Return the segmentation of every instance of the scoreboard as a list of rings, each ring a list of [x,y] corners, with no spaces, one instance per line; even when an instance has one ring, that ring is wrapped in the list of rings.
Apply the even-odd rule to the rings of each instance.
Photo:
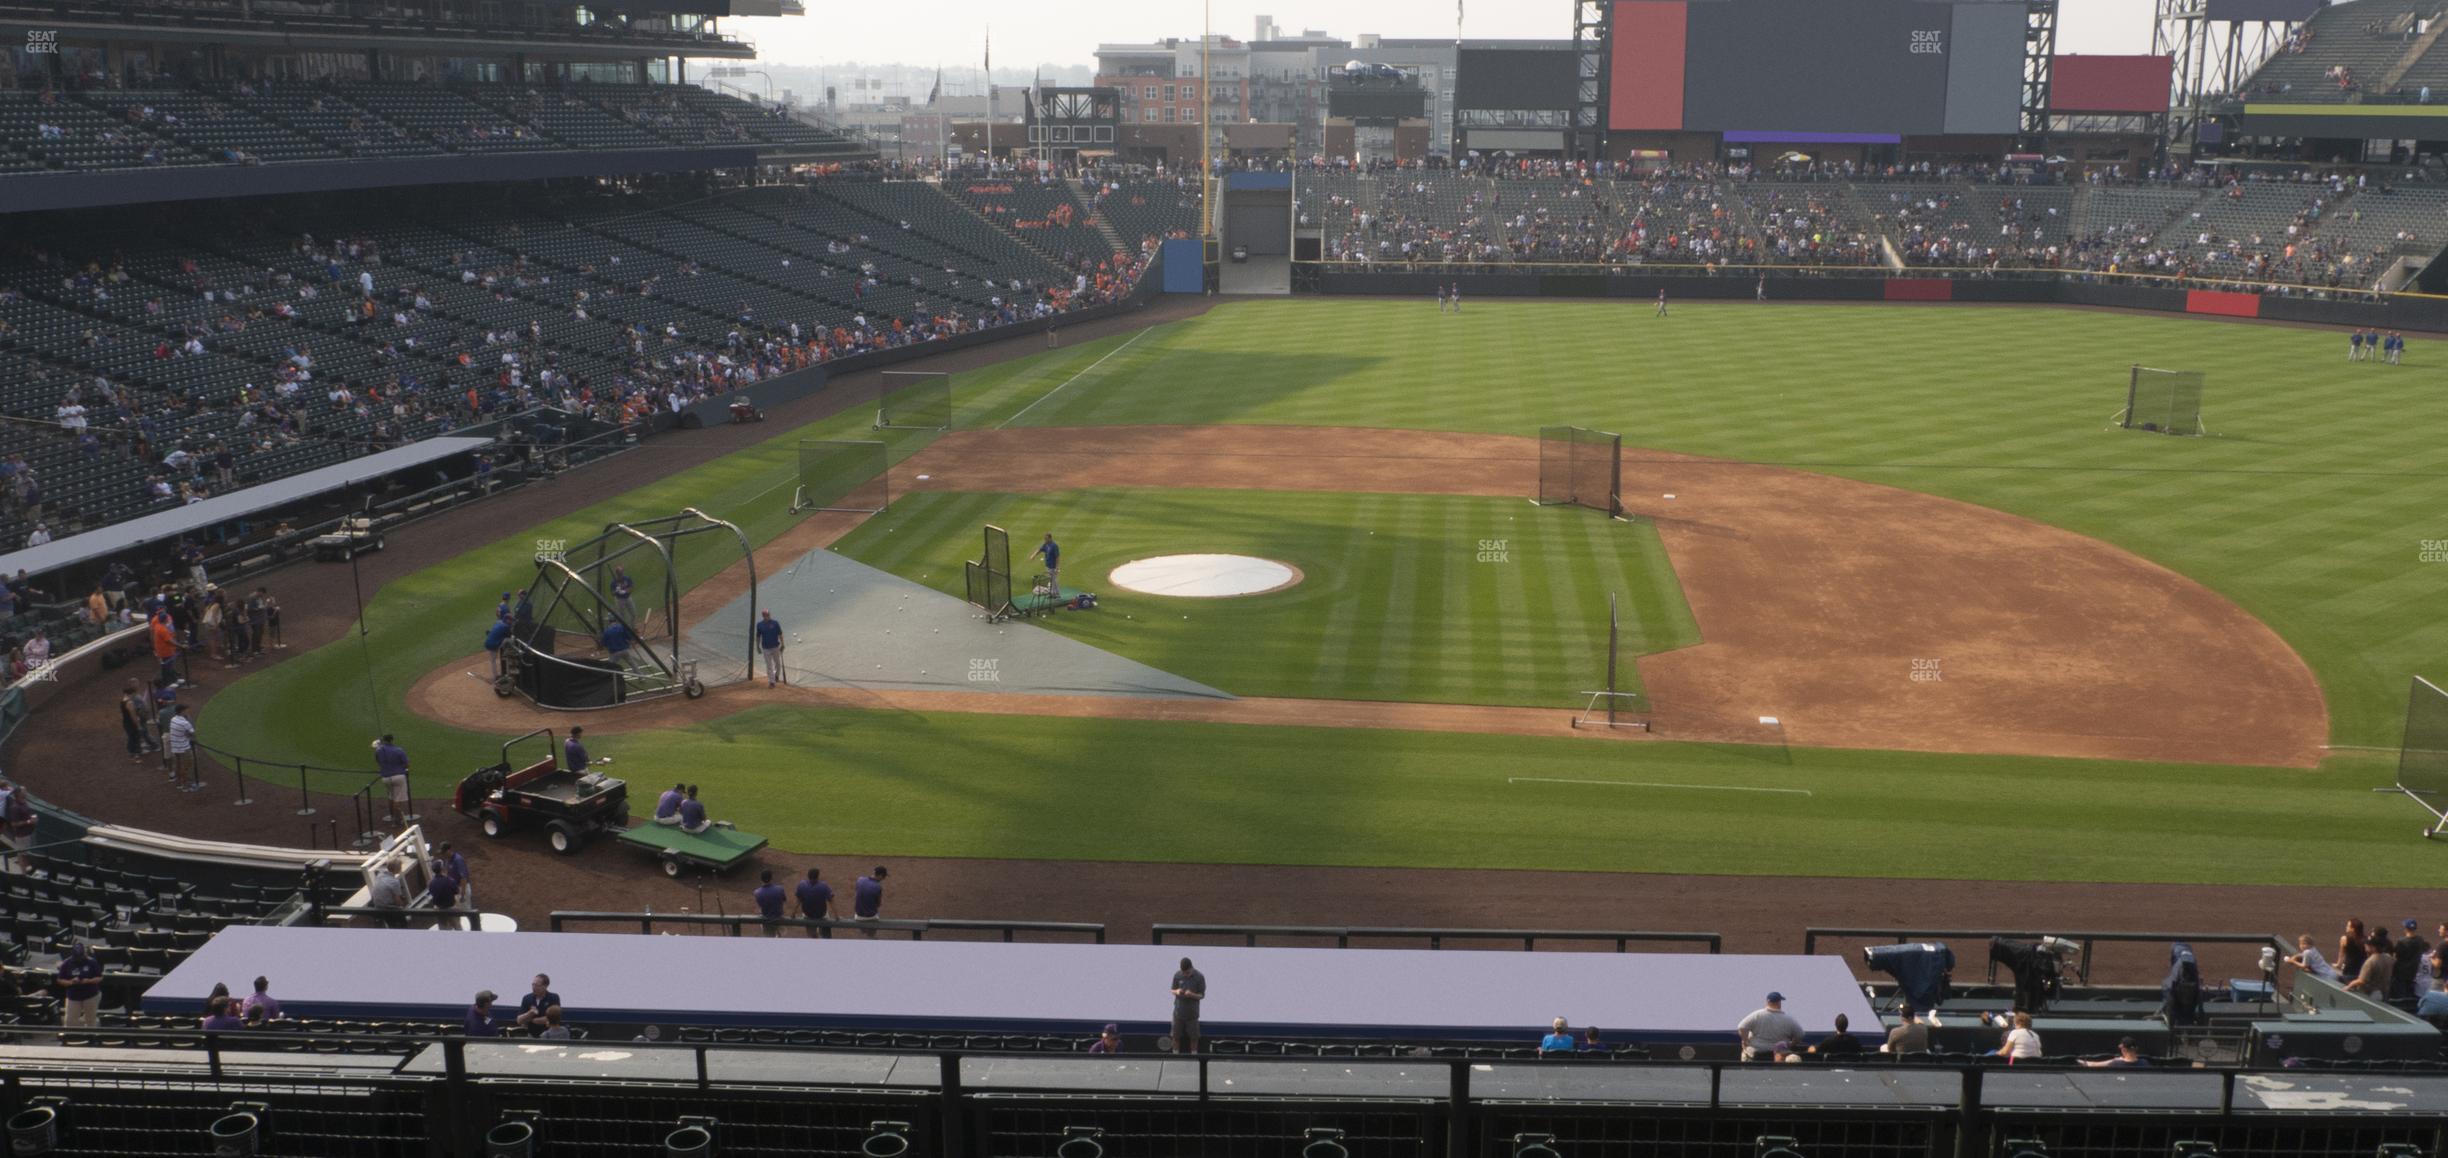
[[[1611,18],[1609,126],[1614,130],[1688,130],[1773,138],[1780,133],[1875,137],[1952,134],[2012,134],[2019,130],[2026,15],[2023,0],[1617,0]]]

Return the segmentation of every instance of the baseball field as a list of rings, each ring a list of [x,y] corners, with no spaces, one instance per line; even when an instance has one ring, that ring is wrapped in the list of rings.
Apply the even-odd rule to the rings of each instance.
[[[1195,318],[959,374],[954,432],[868,431],[864,407],[697,464],[383,585],[367,604],[366,631],[230,684],[201,713],[208,743],[262,758],[356,767],[373,732],[399,733],[431,798],[513,732],[572,719],[500,704],[461,711],[495,600],[528,580],[541,547],[691,506],[736,522],[777,561],[822,546],[911,582],[953,594],[981,523],[1064,539],[1066,584],[1099,592],[1099,609],[1040,620],[1043,629],[1244,698],[1206,714],[908,693],[871,701],[749,686],[584,720],[600,754],[703,784],[718,813],[790,850],[997,858],[2095,881],[2382,885],[2428,880],[2437,858],[2412,804],[2370,791],[2389,782],[2407,682],[2443,653],[2439,512],[2448,493],[2448,419],[2436,404],[2438,344],[2416,340],[2401,367],[2348,363],[2342,336],[2322,331],[2054,309],[1691,304],[1659,320],[1642,304],[1477,301],[1453,316],[1422,300],[1227,304]],[[1530,504],[1538,428],[1564,423],[1622,432],[1628,521]],[[799,439],[871,437],[893,446],[895,502],[865,520],[789,511]],[[1182,600],[1112,590],[1105,573],[1129,560],[1180,551],[1252,554],[1297,566],[1298,585],[1236,600]],[[2111,428],[2132,363],[2206,372],[2208,438],[2172,438]],[[1657,735],[1604,739],[1563,725],[1604,665],[1605,599],[1622,598],[1624,680],[1652,697]]]

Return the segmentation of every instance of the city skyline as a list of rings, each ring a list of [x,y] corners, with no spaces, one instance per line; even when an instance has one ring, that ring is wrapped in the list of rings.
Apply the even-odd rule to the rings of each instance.
[[[1037,0],[1022,12],[996,0],[936,0],[924,22],[893,6],[811,6],[808,16],[792,18],[736,18],[724,22],[727,32],[755,42],[764,63],[793,66],[902,65],[973,71],[982,65],[991,35],[997,72],[1046,66],[1090,66],[1099,43],[1136,43],[1198,35],[1203,6],[1183,0],[1123,4],[1108,0]],[[1314,28],[1345,40],[1367,32],[1390,38],[1435,38],[1455,35],[1454,9],[1404,0],[1314,0],[1306,4],[1260,0],[1229,0],[1212,5],[1212,31],[1247,40],[1259,14],[1269,15],[1287,35]],[[2059,53],[2144,53],[2151,49],[2151,6],[2138,0],[2062,0],[2059,19]],[[1531,5],[1462,0],[1461,34],[1472,39],[1570,39],[1572,9],[1564,0],[1543,0]]]

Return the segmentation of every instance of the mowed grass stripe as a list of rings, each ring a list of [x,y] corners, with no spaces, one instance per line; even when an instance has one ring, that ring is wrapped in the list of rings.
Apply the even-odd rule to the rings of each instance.
[[[1441,317],[1426,300],[1238,303],[1169,329],[1159,379],[1102,378],[1051,415],[1064,421],[1393,425],[1528,435],[1544,424],[1571,423],[1622,431],[1632,445],[1816,469],[1988,505],[2106,539],[2207,583],[2279,628],[2321,677],[2338,743],[2394,743],[2407,678],[2438,658],[2412,640],[2425,618],[2396,613],[2393,599],[2366,600],[2366,585],[2410,568],[2419,540],[2448,537],[2448,524],[2425,512],[2448,504],[2448,415],[2430,400],[2448,343],[2414,338],[2405,368],[2346,364],[2331,334],[2174,318],[2040,309],[1902,310],[1872,307],[1683,304],[1661,321],[1639,303],[1486,300]],[[2179,439],[2111,429],[2133,363],[2206,372],[2209,439]],[[2340,552],[2374,565],[2341,567],[2323,577],[2336,585],[2306,606],[2295,563]],[[2356,610],[2376,603],[2390,611],[2376,621]]]
[[[974,556],[978,525],[1001,524],[1013,534],[1015,575],[1023,579],[1037,568],[1024,554],[1046,528],[1064,542],[1067,585],[1099,592],[1098,613],[1039,620],[1049,630],[1238,694],[1559,707],[1603,672],[1604,589],[1634,571],[1664,567],[1652,529],[1576,509],[1539,510],[1512,499],[1374,494],[1115,490],[1019,496],[926,492],[903,498],[891,518],[872,520],[836,544],[842,554],[958,595],[959,559]],[[1105,583],[1112,566],[1152,555],[1213,552],[1282,559],[1304,570],[1305,581],[1284,592],[1229,599],[1165,598],[1118,590]],[[1625,658],[1692,640],[1688,609],[1663,609],[1626,625]],[[1502,590],[1549,583],[1551,594],[1507,599]],[[1654,597],[1681,603],[1668,577]],[[1654,642],[1640,634],[1653,622],[1671,630]]]

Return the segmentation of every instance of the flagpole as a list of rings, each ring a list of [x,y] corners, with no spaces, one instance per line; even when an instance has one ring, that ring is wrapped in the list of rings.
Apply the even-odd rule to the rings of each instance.
[[[986,108],[984,138],[985,157],[987,171],[991,175],[993,163],[993,129],[995,109],[994,90],[991,69],[991,30],[989,25],[985,34],[984,57]]]

